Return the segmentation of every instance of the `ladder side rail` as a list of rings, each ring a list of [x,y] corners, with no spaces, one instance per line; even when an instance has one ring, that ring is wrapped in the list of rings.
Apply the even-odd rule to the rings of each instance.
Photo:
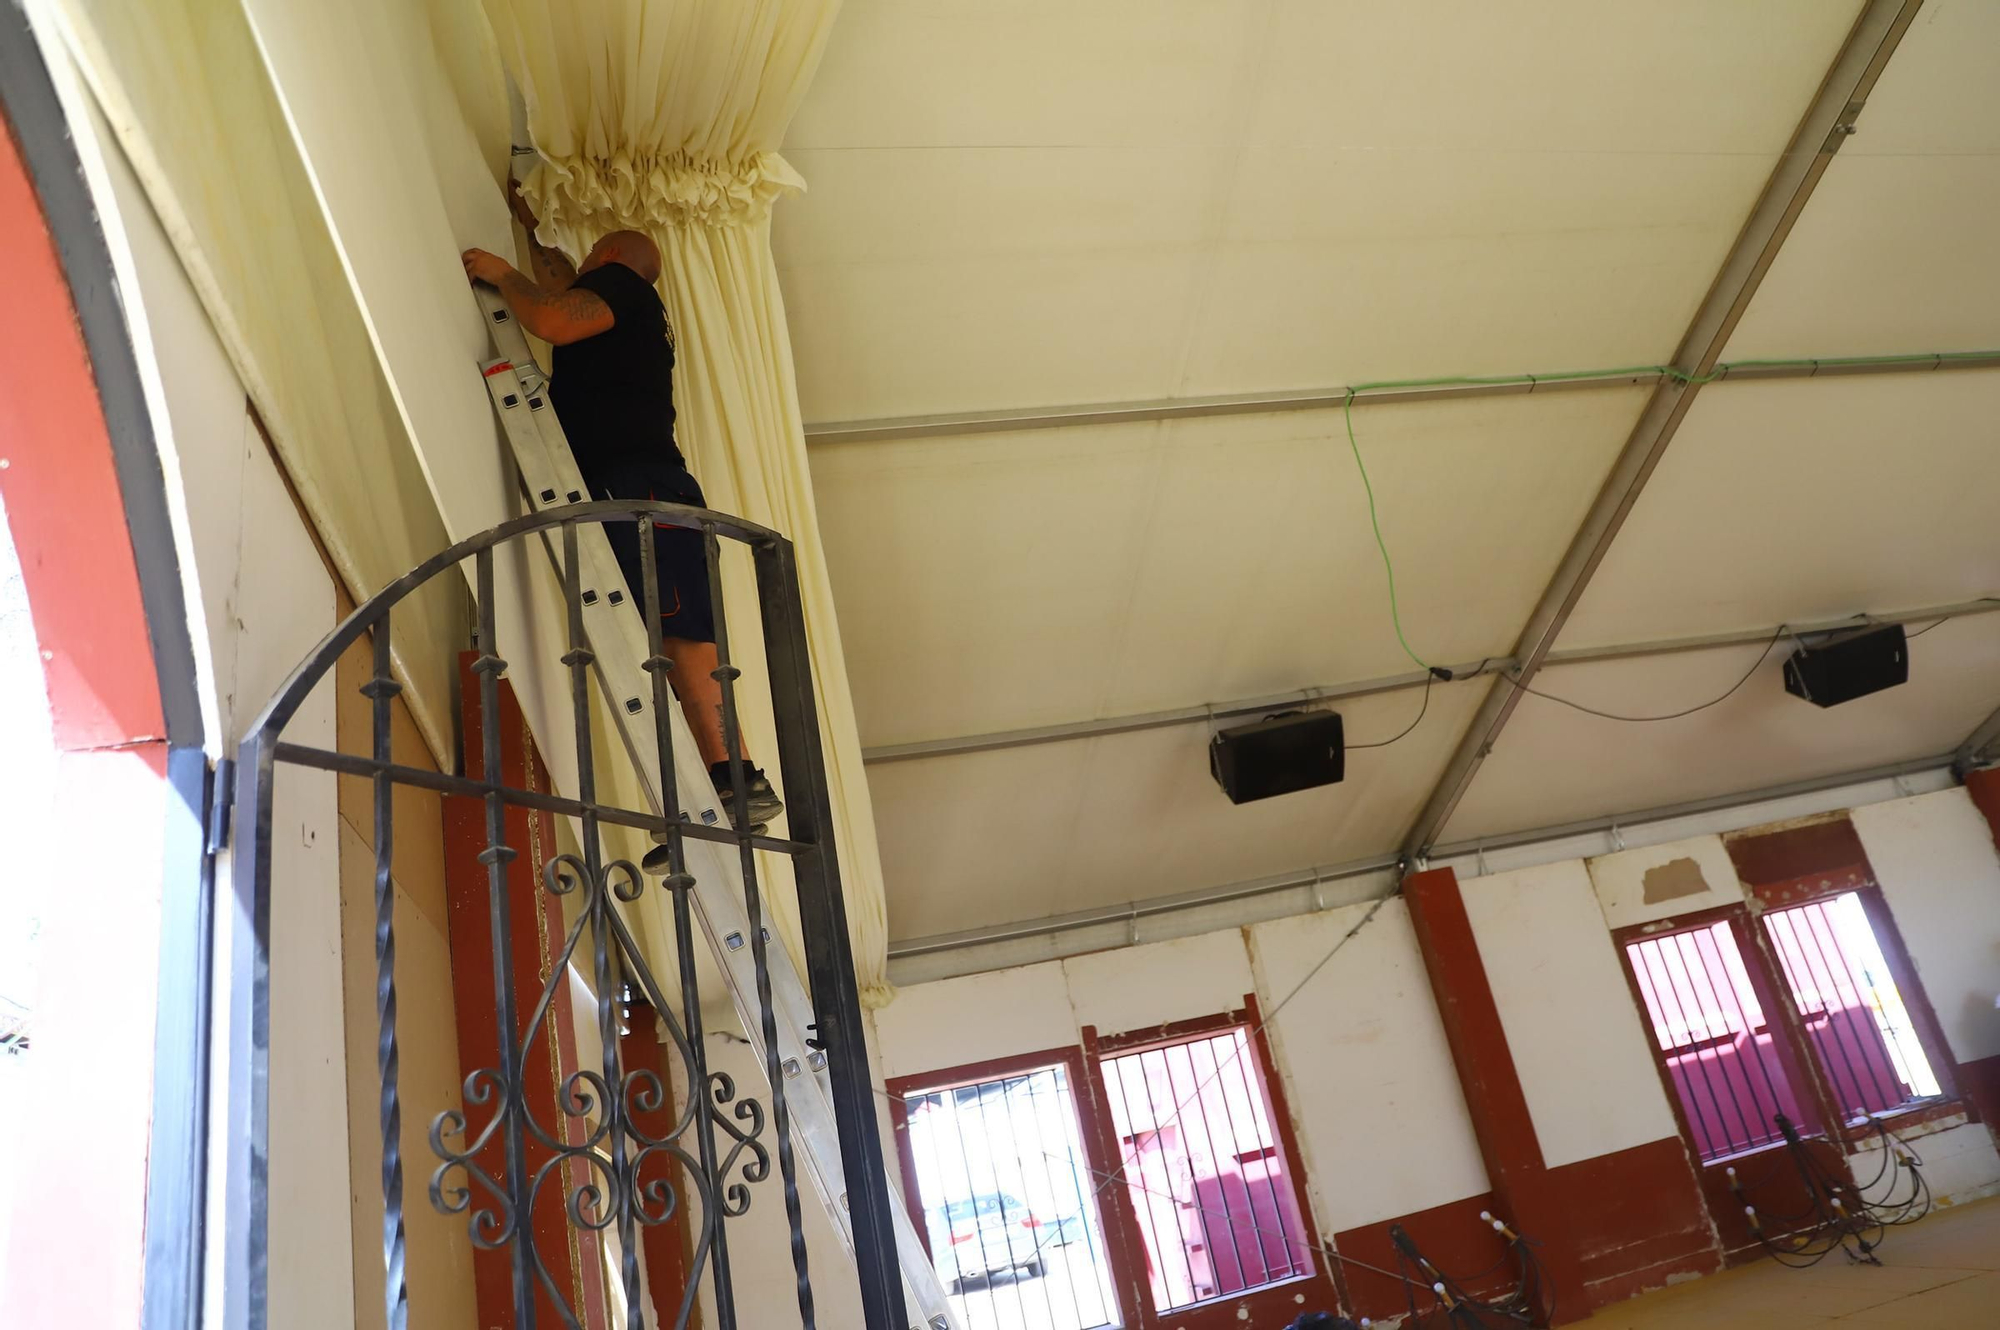
[[[792,1128],[834,1228],[851,1252],[855,1247],[846,1159],[826,1057],[811,1034],[818,1019],[787,951],[770,948],[768,969],[784,1087]],[[487,365],[489,389],[518,465],[530,506],[537,510],[590,499],[548,399],[547,381],[535,366],[523,335],[495,293],[478,292],[502,361]],[[578,529],[582,584],[600,593],[585,609],[591,620],[606,621],[623,650],[597,652],[595,667],[608,710],[633,761],[650,807],[659,813],[657,727],[647,712],[653,692],[640,664],[650,649],[642,620],[624,603],[632,598],[601,527]],[[715,842],[696,841],[693,853],[706,860],[689,895],[759,1062],[765,1058],[761,1013],[755,1004],[756,972],[738,874]],[[921,1240],[900,1204],[890,1203],[894,1248],[899,1258],[902,1289],[925,1327],[942,1330],[957,1324]],[[693,760],[693,743],[677,706],[670,708],[677,784],[708,822],[719,816],[707,772]],[[886,1194],[886,1174],[871,1104],[866,1113],[873,1177]],[[818,771],[782,754],[782,772]],[[585,632],[601,641],[606,627],[593,621]],[[870,1094],[864,1052],[860,1080]],[[815,718],[811,732],[813,748],[819,744]],[[561,567],[551,542],[547,552]],[[847,943],[843,917],[839,938]]]

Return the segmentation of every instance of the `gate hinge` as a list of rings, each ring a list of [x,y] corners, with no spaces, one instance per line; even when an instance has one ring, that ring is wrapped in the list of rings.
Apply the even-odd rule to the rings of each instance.
[[[222,757],[216,762],[210,786],[206,825],[206,853],[212,856],[219,853],[228,846],[232,825],[231,813],[234,793],[234,760]]]

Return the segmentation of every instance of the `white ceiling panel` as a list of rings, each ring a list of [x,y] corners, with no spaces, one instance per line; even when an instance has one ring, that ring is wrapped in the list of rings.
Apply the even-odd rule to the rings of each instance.
[[[939,4],[929,0],[852,0],[787,143],[813,190],[779,211],[776,233],[807,419],[831,420],[1322,385],[1385,378],[1574,368],[1668,356],[1857,9],[1851,1],[1796,0],[1745,7],[1726,0],[1669,6],[1260,3]]]
[[[1729,701],[1678,720],[1636,725],[1600,719],[1533,695],[1524,698],[1440,838],[1451,842],[1629,812],[1949,753],[2000,703],[2000,615],[1980,615],[1946,623],[1910,641],[1911,675],[1908,684],[1824,710],[1782,691],[1782,644]],[[1538,674],[1534,687],[1558,697],[1626,715],[1663,714],[1715,698],[1744,674],[1761,650],[1753,646],[1553,667]]]
[[[812,451],[815,487],[864,743],[881,745],[1252,697],[1409,671],[1390,622],[1384,573],[1340,414],[1337,410],[823,446]],[[1644,389],[1622,388],[1358,408],[1353,415],[1397,573],[1404,628],[1417,651],[1439,665],[1506,653],[1642,406]]]
[[[1248,137],[1261,144],[1310,142],[1660,155],[1782,150],[1859,11],[1857,0],[1766,0],[1749,6],[1730,0],[1686,0],[1670,5],[1541,0],[1537,3],[1466,4],[1459,0],[1277,0],[1266,81]]]
[[[1168,395],[1196,280],[1193,251],[1050,252],[1015,257],[832,264],[781,269],[804,418],[817,422],[934,414],[992,406],[1157,399]]]
[[[1027,0],[846,0],[819,71],[787,137],[786,150],[823,147],[1212,144],[1226,142],[1231,126],[1228,111],[1238,70],[1248,55],[1260,55],[1267,5],[1231,0]]]
[[[1561,647],[1592,646],[1827,620],[1857,613],[1910,609],[2000,594],[2000,523],[1993,520],[2000,468],[2000,371],[1953,371],[1719,385],[1701,392],[1565,629]]]
[[[1425,719],[1408,737],[1381,750],[1349,751],[1346,779],[1339,785],[1239,806],[1231,805],[1208,773],[1206,726],[1179,726],[1088,740],[870,766],[869,778],[881,840],[892,938],[912,938],[1161,896],[1360,858],[1393,850],[1490,681],[1434,686]],[[1418,715],[1421,689],[1345,700],[1339,706],[1350,745],[1390,739]]]
[[[1198,394],[1461,374],[1541,372],[1657,363],[1671,354],[1771,167],[1767,154],[1626,154],[1490,149],[1385,150],[1308,144],[1248,148],[1226,239],[1216,250],[1175,392]]]
[[[1836,155],[1730,342],[1730,359],[1911,353],[2000,347],[2000,247],[1994,244],[1994,218],[2000,215],[2000,5],[1988,0],[1927,0],[1878,82],[1851,138]]]

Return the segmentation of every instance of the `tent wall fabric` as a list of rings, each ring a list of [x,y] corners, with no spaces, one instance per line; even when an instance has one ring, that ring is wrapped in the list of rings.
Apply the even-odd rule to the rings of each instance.
[[[775,151],[817,67],[839,0],[651,0],[486,0],[503,59],[527,103],[530,130],[543,159],[522,184],[541,221],[539,238],[579,257],[609,229],[642,229],[659,244],[664,262],[661,288],[677,338],[676,402],[682,446],[712,505],[782,531],[796,543],[834,809],[834,825],[864,1001],[877,1006],[892,996],[886,980],[887,921],[872,810],[814,502],[785,313],[770,244],[771,205],[805,183]],[[748,568],[725,565],[724,578],[733,655],[753,661],[761,651]],[[753,757],[771,732],[767,702],[753,689],[746,691],[746,730]]]
[[[176,0],[136,7],[95,0],[66,0],[49,8],[172,242],[341,578],[360,601],[450,542],[331,233],[242,7]],[[466,604],[451,583],[437,582],[393,628],[396,665],[427,743],[441,762],[451,758],[451,659],[467,633]]]

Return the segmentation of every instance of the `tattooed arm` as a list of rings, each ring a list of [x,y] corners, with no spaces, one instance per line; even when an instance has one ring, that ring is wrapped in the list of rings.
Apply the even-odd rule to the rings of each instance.
[[[576,280],[577,271],[574,265],[561,250],[540,244],[530,229],[527,236],[535,283],[545,291],[556,292],[567,290]]]
[[[521,190],[519,182],[510,177],[506,189],[510,210],[525,231],[531,254],[531,264],[536,284],[548,292],[565,290],[575,281],[577,274],[575,266],[561,250],[541,244],[536,237],[538,221]]]
[[[573,289],[549,290],[526,277],[499,256],[477,249],[465,251],[461,258],[470,281],[485,282],[497,288],[525,330],[553,345],[564,345],[608,331],[616,322],[611,308],[592,291]]]

